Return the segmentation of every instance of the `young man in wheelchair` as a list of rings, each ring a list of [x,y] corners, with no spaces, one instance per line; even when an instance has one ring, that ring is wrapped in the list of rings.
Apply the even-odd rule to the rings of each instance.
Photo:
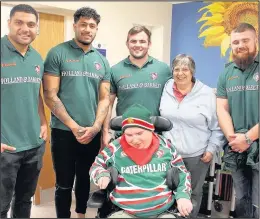
[[[123,115],[122,129],[123,135],[111,143],[100,152],[96,158],[90,170],[90,177],[93,182],[102,189],[106,189],[111,179],[110,173],[107,169],[113,167],[118,170],[118,176],[116,186],[109,195],[110,200],[114,205],[118,206],[121,210],[111,214],[109,218],[144,217],[173,218],[176,217],[168,211],[172,206],[175,200],[177,200],[177,206],[179,213],[183,216],[188,216],[192,210],[192,204],[190,200],[191,190],[190,174],[187,170],[183,162],[181,157],[177,152],[172,144],[163,137],[154,133],[154,126],[150,120],[151,113],[141,105],[135,104],[128,109]],[[168,188],[166,183],[167,171],[173,167],[177,167],[179,176],[179,184],[174,192]]]

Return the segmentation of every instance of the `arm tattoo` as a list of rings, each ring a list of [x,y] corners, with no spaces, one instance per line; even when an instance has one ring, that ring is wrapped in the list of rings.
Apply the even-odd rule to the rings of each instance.
[[[67,112],[65,107],[64,105],[58,97],[57,95],[58,89],[59,88],[54,88],[50,89],[45,89],[43,90],[46,103],[52,112],[61,122],[65,123],[71,119],[71,118]]]
[[[98,132],[101,128],[108,112],[109,107],[110,103],[110,91],[109,86],[105,86],[104,89],[104,94],[101,94],[102,99],[100,99],[98,105],[97,109],[96,118],[94,125],[99,130],[97,130]]]
[[[54,104],[52,108],[52,111],[56,116],[58,109],[62,108],[65,109],[65,108],[62,102],[60,101],[54,101]]]
[[[106,98],[109,98],[110,100],[110,90],[106,85],[105,90],[107,91]]]
[[[93,131],[89,132],[90,139],[91,138],[92,139],[97,135],[98,131],[94,130],[96,131],[91,132]]]

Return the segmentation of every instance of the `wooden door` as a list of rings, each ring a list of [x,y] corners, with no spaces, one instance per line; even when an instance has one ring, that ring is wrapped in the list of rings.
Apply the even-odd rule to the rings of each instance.
[[[45,59],[47,54],[50,49],[60,43],[64,42],[64,16],[49,14],[43,13],[39,13],[39,34],[31,45],[40,53],[43,59]],[[36,191],[34,198],[34,204],[36,205],[40,204],[40,198],[41,190],[51,188],[55,186],[55,176],[53,168],[51,153],[50,146],[50,129],[48,126],[48,136],[45,153],[43,159],[43,167],[39,179]],[[44,103],[45,112],[47,119],[49,125],[50,119],[50,111]]]

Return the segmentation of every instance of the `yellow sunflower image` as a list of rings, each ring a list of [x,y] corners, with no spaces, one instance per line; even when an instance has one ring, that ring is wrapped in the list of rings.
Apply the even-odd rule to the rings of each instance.
[[[259,20],[258,11],[258,2],[215,2],[209,4],[201,8],[197,11],[200,13],[204,12],[200,18],[196,23],[204,22],[201,26],[199,30],[199,38],[205,37],[203,45],[205,48],[209,47],[220,46],[221,50],[221,57],[226,56],[227,51],[230,46],[230,34],[233,28],[234,28],[240,23],[248,23],[254,26],[258,35],[258,18]],[[232,56],[231,51],[229,56],[230,60]]]

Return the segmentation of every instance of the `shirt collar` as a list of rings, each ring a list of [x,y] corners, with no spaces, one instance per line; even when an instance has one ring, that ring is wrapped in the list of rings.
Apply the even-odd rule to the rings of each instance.
[[[78,46],[74,39],[73,39],[69,41],[70,46],[76,49],[81,49],[83,51],[81,47]],[[88,50],[87,53],[90,52],[94,52],[94,48],[91,44],[90,50],[89,48],[89,52]]]
[[[173,84],[173,89],[176,91],[178,91],[175,81]]]
[[[183,97],[187,95],[189,93],[183,94],[178,90],[178,89],[175,82],[173,84],[173,90],[178,96],[182,96]]]
[[[135,65],[130,61],[129,57],[131,56],[129,56],[124,60],[124,64],[125,63],[129,65]],[[152,63],[153,61],[153,57],[149,56],[148,55],[148,59],[147,62],[142,66],[144,66],[148,63]]]
[[[259,63],[259,54],[260,56],[259,51],[257,55],[258,56],[256,56],[254,61]]]

